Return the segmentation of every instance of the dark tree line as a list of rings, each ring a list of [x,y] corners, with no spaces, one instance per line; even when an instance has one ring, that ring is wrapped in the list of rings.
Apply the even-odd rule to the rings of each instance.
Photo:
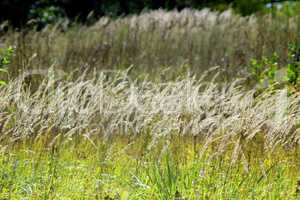
[[[9,20],[14,26],[19,26],[25,23],[30,17],[30,10],[35,9],[40,6],[54,6],[60,8],[63,12],[64,15],[72,19],[86,20],[85,19],[92,10],[97,17],[105,15],[118,16],[127,15],[133,13],[138,13],[144,10],[158,9],[161,8],[169,10],[174,9],[180,10],[187,7],[190,7],[198,9],[205,7],[210,7],[214,9],[226,9],[229,5],[235,8],[244,15],[250,14],[260,9],[260,7],[269,2],[280,2],[283,0],[0,0],[0,21]]]

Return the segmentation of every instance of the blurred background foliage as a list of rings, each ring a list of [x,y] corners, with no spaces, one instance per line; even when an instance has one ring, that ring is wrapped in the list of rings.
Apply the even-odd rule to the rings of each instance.
[[[222,11],[231,8],[238,13],[242,15],[250,15],[257,12],[265,13],[266,12],[272,12],[273,10],[282,11],[283,14],[294,15],[300,12],[300,7],[298,1],[266,0],[183,0],[111,0],[86,0],[84,1],[76,0],[0,0],[0,21],[8,21],[13,25],[17,27],[23,26],[29,22],[35,24],[39,27],[51,23],[56,22],[64,18],[83,22],[89,19],[96,19],[104,15],[112,17],[122,16],[132,14],[136,14],[144,11],[162,8],[166,10],[172,10],[174,9],[181,10],[185,8],[191,8],[200,9],[206,7],[208,7],[214,10]]]

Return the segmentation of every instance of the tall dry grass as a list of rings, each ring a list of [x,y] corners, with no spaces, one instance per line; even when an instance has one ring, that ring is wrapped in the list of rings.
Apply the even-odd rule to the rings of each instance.
[[[53,65],[57,68],[67,71],[91,69],[123,69],[133,65],[138,72],[159,72],[162,66],[171,67],[175,69],[183,65],[188,65],[197,73],[216,65],[224,67],[229,75],[238,73],[242,74],[250,58],[257,58],[277,52],[282,60],[280,61],[285,62],[287,55],[287,48],[290,43],[294,43],[298,40],[299,26],[299,19],[282,16],[273,17],[268,15],[260,16],[241,17],[229,11],[221,13],[213,12],[206,9],[199,11],[186,9],[180,12],[176,11],[168,12],[160,10],[118,19],[102,18],[95,24],[91,26],[78,26],[74,25],[66,29],[68,22],[59,23],[54,26],[49,26],[41,31],[28,30],[16,31],[9,31],[1,36],[1,43],[16,46],[16,55],[10,69],[13,77],[25,69],[33,69],[46,68]]]
[[[288,44],[297,41],[300,21],[296,18],[264,16],[240,17],[229,12],[219,13],[206,10],[199,11],[189,10],[166,12],[160,10],[119,19],[103,18],[93,26],[72,26],[65,30],[65,23],[49,26],[38,32],[33,30],[9,31],[2,36],[1,40],[4,45],[13,45],[17,48],[10,69],[11,80],[8,86],[0,88],[0,141],[34,138],[48,134],[52,135],[54,142],[56,136],[61,134],[68,138],[81,137],[90,138],[100,136],[109,137],[117,135],[151,135],[154,147],[157,140],[162,137],[169,139],[175,134],[192,136],[208,144],[217,144],[218,153],[229,147],[235,152],[242,152],[245,146],[253,143],[260,144],[263,149],[271,150],[280,146],[290,147],[299,145],[299,93],[290,94],[286,89],[269,90],[245,89],[243,81],[237,78],[241,74],[245,74],[245,68],[250,58],[257,58],[277,52],[282,62],[286,61]],[[226,75],[234,80],[211,75],[207,70],[216,65],[221,65],[222,76]],[[189,75],[181,78],[187,67],[196,77]],[[171,78],[163,78],[173,73],[176,75]],[[20,79],[24,73],[30,76]],[[100,71],[111,70],[108,74]],[[153,81],[157,76],[159,81]]]
[[[6,87],[0,89],[0,107],[1,141],[12,141],[26,139],[34,139],[49,134],[55,143],[56,136],[62,135],[68,139],[79,137],[84,137],[89,139],[101,136],[107,138],[124,135],[130,137],[146,135],[152,137],[152,142],[148,149],[154,147],[157,140],[163,137],[167,141],[171,139],[173,135],[183,135],[197,138],[207,145],[214,144],[219,153],[232,147],[234,152],[241,153],[246,146],[251,143],[260,144],[263,150],[271,151],[279,147],[291,148],[299,145],[300,139],[299,125],[300,115],[300,98],[299,93],[287,94],[287,89],[269,90],[259,91],[258,89],[246,90],[242,88],[243,80],[238,80],[229,84],[220,84],[213,81],[208,82],[204,81],[205,74],[202,78],[185,77],[172,82],[157,83],[149,80],[139,81],[132,80],[125,74],[121,72],[112,75],[102,72],[88,78],[83,76],[73,81],[58,80],[49,73],[39,87],[33,94],[21,79],[13,81]]]

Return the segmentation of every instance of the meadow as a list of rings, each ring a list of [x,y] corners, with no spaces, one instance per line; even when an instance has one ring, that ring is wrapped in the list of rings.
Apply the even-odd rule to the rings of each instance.
[[[63,21],[54,25],[49,25],[39,31],[29,28],[17,31],[3,24],[0,29],[0,40],[1,48],[11,47],[12,55],[2,59],[7,71],[0,74],[4,83],[0,88],[0,199],[160,199],[167,200],[202,199],[300,199],[300,148],[300,95],[299,88],[300,66],[297,51],[292,51],[290,46],[299,43],[300,18],[287,16],[280,13],[276,15],[267,14],[242,17],[229,10],[221,13],[208,10],[196,10],[186,9],[179,12],[158,10],[116,19],[104,17],[90,26]]]

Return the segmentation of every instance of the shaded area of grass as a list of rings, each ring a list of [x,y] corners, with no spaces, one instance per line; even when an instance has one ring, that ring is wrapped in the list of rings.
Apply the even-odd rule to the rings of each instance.
[[[276,52],[280,58],[280,62],[287,63],[287,45],[298,41],[299,24],[299,17],[277,16],[266,15],[262,16],[241,17],[229,11],[221,12],[213,12],[206,9],[200,11],[187,9],[180,11],[165,12],[161,10],[149,12],[118,19],[102,18],[92,26],[72,26],[68,28],[68,22],[48,26],[39,32],[29,29],[18,32],[14,31],[9,31],[1,35],[1,42],[8,46],[16,46],[16,54],[10,66],[10,73],[14,78],[25,70],[40,69],[51,67],[69,72],[77,70],[80,75],[83,70],[124,69],[132,66],[138,77],[140,71],[158,75],[165,66],[171,67],[170,73],[183,65],[188,65],[194,72],[201,73],[213,66],[219,65],[225,69],[228,77],[238,74],[244,75],[243,71],[251,58],[260,59],[264,56],[269,56]]]

